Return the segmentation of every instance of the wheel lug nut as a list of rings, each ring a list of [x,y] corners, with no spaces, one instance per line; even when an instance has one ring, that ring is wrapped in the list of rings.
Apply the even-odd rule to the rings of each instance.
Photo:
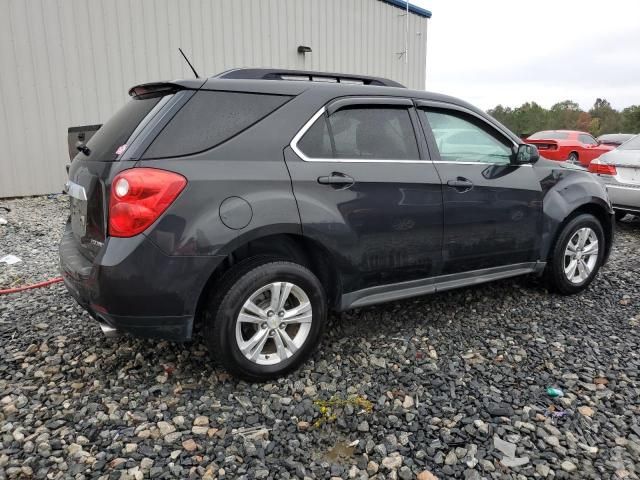
[[[272,317],[274,314],[274,312],[270,310],[270,311],[267,312],[267,316],[270,317]]]
[[[261,326],[262,329],[266,329],[267,328],[267,324],[266,323],[262,323]]]
[[[278,311],[278,316],[283,317],[285,313],[284,311],[280,311],[279,313]]]
[[[279,326],[280,329],[284,329],[285,325],[284,323],[280,323]]]

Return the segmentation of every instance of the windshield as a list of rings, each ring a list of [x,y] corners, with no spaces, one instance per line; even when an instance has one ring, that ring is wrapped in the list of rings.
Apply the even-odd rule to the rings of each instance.
[[[568,132],[546,131],[542,131],[534,134],[527,138],[532,139],[568,139]]]
[[[154,95],[156,96],[135,97],[130,100],[103,125],[87,143],[90,153],[87,155],[81,152],[76,157],[81,160],[112,161],[125,151],[127,143],[138,126],[144,123],[145,118],[151,118],[162,106],[171,95]]]
[[[637,135],[617,148],[620,150],[640,150],[640,135]]]

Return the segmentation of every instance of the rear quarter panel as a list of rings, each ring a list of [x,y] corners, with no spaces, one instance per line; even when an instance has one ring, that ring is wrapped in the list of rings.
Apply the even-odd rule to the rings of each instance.
[[[323,98],[317,98],[317,104],[310,105],[303,95],[298,95],[266,118],[216,147],[200,153],[182,157],[139,161],[140,166],[163,168],[180,173],[188,179],[188,186],[147,234],[168,255],[227,255],[253,239],[272,234],[287,233],[302,234],[300,219],[292,188],[290,176],[283,158],[283,150],[297,131],[322,104]],[[233,197],[236,207],[224,214],[233,217],[222,221],[220,208],[224,201]]]

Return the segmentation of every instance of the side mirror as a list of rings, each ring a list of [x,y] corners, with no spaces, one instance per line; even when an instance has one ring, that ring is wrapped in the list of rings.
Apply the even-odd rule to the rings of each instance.
[[[520,144],[517,151],[516,158],[516,164],[531,164],[536,162],[540,157],[537,147],[535,145],[527,144]]]

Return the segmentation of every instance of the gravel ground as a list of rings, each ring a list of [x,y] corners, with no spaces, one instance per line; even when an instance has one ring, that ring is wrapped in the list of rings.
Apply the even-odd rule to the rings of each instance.
[[[270,384],[250,384],[230,378],[218,365],[212,364],[201,341],[186,345],[127,338],[107,340],[61,285],[0,297],[0,477],[93,478],[362,478],[441,478],[640,478],[640,282],[640,220],[628,220],[620,224],[611,259],[587,293],[569,298],[548,294],[536,279],[522,278],[334,315],[320,349],[300,371]],[[0,287],[42,280],[56,275],[57,245],[66,214],[64,197],[3,201],[14,210],[4,216],[10,223],[0,226],[0,255],[15,253],[24,261],[11,267],[0,263]],[[564,390],[564,397],[552,398],[544,391],[549,385]]]

